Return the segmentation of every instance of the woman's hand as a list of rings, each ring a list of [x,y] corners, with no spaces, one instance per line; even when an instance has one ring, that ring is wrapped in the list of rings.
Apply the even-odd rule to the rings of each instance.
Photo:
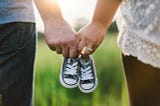
[[[78,40],[78,50],[80,54],[82,52],[83,55],[89,55],[93,53],[101,43],[103,40],[106,34],[106,27],[105,27],[102,25],[98,23],[94,22],[93,22],[89,24],[80,30],[78,33],[77,40],[78,38],[77,42]],[[85,47],[85,51],[84,49]]]

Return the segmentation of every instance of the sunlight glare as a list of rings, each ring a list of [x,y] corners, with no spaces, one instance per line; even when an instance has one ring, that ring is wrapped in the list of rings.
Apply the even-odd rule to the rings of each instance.
[[[57,1],[61,9],[63,15],[66,20],[73,26],[74,26],[74,25],[78,19],[83,18],[81,19],[85,19],[89,21],[91,18],[93,14],[93,12],[96,2],[96,0],[54,0],[52,1]],[[44,32],[43,21],[42,23],[41,17],[40,17],[38,12],[36,11],[38,10],[35,11],[36,13],[37,26],[38,30],[39,30],[43,32]]]
[[[71,24],[75,24],[74,23],[77,19],[82,18],[89,20],[90,20],[93,14],[93,12],[96,2],[96,0],[89,0],[91,1],[87,0],[88,1],[84,0],[57,0],[60,7],[64,16],[68,22],[69,21]]]

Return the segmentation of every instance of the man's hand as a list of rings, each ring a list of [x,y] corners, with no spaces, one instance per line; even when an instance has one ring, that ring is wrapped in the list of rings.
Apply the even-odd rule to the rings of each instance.
[[[79,31],[77,39],[78,39],[78,50],[80,54],[82,50],[83,51],[83,55],[88,55],[92,54],[101,43],[103,40],[105,36],[106,32],[106,28],[100,24],[98,23],[90,23],[90,24],[86,26],[82,29]],[[84,51],[83,48],[86,48]]]
[[[61,54],[65,57],[68,57],[73,58],[77,56],[78,55],[77,52],[76,38],[75,33],[73,30],[64,19],[62,15],[61,11],[57,2],[57,0],[34,0],[36,5],[38,9],[44,24],[45,28],[45,38],[48,45],[51,50],[55,51],[59,54]]]
[[[60,19],[60,20],[58,19],[56,20],[54,20],[45,22],[45,38],[48,45],[50,49],[57,52],[57,54],[61,54],[65,57],[68,57],[73,58],[77,56],[78,54],[77,50],[76,37],[75,33],[68,23],[64,20]]]

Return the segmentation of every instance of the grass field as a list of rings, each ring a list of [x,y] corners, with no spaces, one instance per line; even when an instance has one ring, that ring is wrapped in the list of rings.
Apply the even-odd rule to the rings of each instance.
[[[62,57],[51,51],[50,51],[42,39],[38,43],[37,55],[36,60],[36,65],[35,70],[36,68],[35,77],[35,106],[128,106],[128,101],[126,91],[126,87],[125,87],[123,75],[121,67],[120,58],[120,52],[117,46],[116,38],[116,34],[108,34],[103,43],[102,44],[92,56],[94,58],[98,76],[98,81],[99,81],[97,89],[92,93],[88,94],[81,93],[79,89],[78,88],[72,89],[68,89],[61,86],[59,79],[59,74],[61,66],[61,63]]]

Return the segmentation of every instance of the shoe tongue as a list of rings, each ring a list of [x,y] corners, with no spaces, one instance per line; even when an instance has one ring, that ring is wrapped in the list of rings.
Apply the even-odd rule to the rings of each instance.
[[[75,62],[76,60],[77,59],[73,59],[69,58],[68,61],[69,64],[71,64]]]
[[[68,60],[69,65],[72,61],[71,59],[68,59]]]
[[[87,67],[90,63],[90,59],[88,58],[82,58],[80,62],[82,63],[80,64],[84,67]]]

